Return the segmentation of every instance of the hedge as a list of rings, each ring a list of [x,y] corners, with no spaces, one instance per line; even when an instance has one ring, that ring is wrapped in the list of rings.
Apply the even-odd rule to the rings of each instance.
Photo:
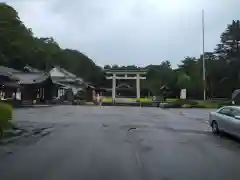
[[[201,103],[197,104],[191,107],[196,108],[211,108],[209,109],[213,108],[213,109],[221,107],[220,106],[220,105],[216,103]]]
[[[180,107],[185,108],[218,108],[222,106],[218,103],[210,102],[199,102],[195,100],[189,100],[185,99],[187,100],[178,100],[174,102],[170,103],[168,103],[170,104],[164,107],[175,108],[182,108]]]
[[[12,118],[12,106],[8,104],[0,102],[0,139],[3,135],[4,128],[5,130],[8,126],[9,128],[9,122]]]

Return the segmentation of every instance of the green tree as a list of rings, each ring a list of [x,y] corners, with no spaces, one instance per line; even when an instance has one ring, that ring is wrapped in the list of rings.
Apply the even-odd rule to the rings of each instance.
[[[34,37],[32,31],[25,26],[18,16],[17,11],[10,6],[4,3],[0,3],[0,65],[6,66],[21,70],[27,64],[35,68],[43,70],[48,70],[54,66],[58,65],[75,74],[93,83],[97,83],[104,80],[104,76],[101,68],[95,64],[92,60],[80,52],[76,50],[66,49],[62,49],[58,44],[53,38],[44,37]]]
[[[181,81],[181,79],[187,79],[185,78],[188,77],[189,81],[184,80],[184,81],[185,87],[186,85],[187,93],[189,98],[202,98],[203,87],[202,80],[202,66],[199,60],[193,57],[186,57],[181,63],[177,71],[178,73],[178,81],[182,82]],[[186,83],[189,82],[187,83],[189,84],[185,84]]]
[[[110,65],[106,65],[105,64],[104,69],[111,69],[111,66]]]
[[[240,88],[239,84],[240,82],[240,53],[239,49],[240,37],[240,21],[238,20],[236,21],[232,21],[232,23],[228,25],[226,29],[221,35],[221,43],[217,45],[216,52],[216,54],[219,60],[218,64],[221,63],[224,67],[220,68],[223,70],[222,73],[223,77],[220,81],[220,86],[224,92],[224,96],[230,97],[234,89]]]
[[[25,27],[25,26],[18,16],[18,13],[10,6],[4,3],[0,3],[0,53],[1,53],[0,57],[3,57],[3,60],[0,62],[4,64],[2,65],[10,66],[16,68],[21,68],[24,61],[25,62],[29,62],[31,61],[30,56],[32,49],[34,41],[33,39],[31,30]]]
[[[180,89],[189,89],[191,86],[191,77],[187,75],[187,74],[183,72],[180,72],[178,73],[177,84]]]

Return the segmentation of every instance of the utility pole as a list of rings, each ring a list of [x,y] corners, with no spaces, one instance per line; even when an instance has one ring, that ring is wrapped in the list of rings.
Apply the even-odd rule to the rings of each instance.
[[[202,10],[202,49],[203,53],[202,57],[203,65],[203,99],[206,100],[206,74],[205,59],[205,27],[204,14],[204,10]]]

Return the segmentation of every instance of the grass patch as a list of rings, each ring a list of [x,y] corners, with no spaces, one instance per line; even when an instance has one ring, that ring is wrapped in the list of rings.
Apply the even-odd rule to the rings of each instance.
[[[167,102],[169,103],[178,101],[179,100],[181,99],[175,98],[167,98],[166,101]]]
[[[145,103],[153,102],[152,101],[152,99],[150,98],[140,98],[140,102]],[[103,100],[103,102],[112,102],[112,98],[110,97],[104,97]],[[137,98],[126,98],[132,101],[137,101]]]
[[[140,98],[140,102],[145,103],[149,103],[153,102],[152,98]],[[166,102],[172,103],[170,102],[176,102],[180,100],[181,99],[175,98],[168,98],[167,97]],[[103,100],[103,102],[112,102],[112,98],[110,97],[104,97]],[[126,98],[132,101],[137,101],[137,98]]]
[[[152,99],[150,98],[140,98],[140,102],[144,103],[148,103],[152,102]]]
[[[4,129],[7,129],[11,127],[10,121],[12,118],[12,106],[8,104],[4,103],[0,103],[0,139],[3,135]]]
[[[214,102],[201,102],[201,103],[195,100],[190,100],[186,99],[184,100],[176,98],[168,98],[167,97],[166,102],[172,105],[170,106],[173,108],[204,108],[213,109],[221,107],[221,104]],[[153,102],[151,98],[140,98],[140,102],[143,103],[149,103]],[[112,102],[112,98],[110,97],[104,97],[103,102]],[[136,101],[137,103],[137,98],[126,98],[132,101]]]
[[[103,102],[112,102],[112,98],[110,97],[104,97],[103,100]]]

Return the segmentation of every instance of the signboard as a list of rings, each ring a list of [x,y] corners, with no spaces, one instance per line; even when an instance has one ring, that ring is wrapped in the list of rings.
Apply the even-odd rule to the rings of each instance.
[[[180,99],[186,99],[187,94],[187,90],[185,89],[181,89],[180,95]]]

